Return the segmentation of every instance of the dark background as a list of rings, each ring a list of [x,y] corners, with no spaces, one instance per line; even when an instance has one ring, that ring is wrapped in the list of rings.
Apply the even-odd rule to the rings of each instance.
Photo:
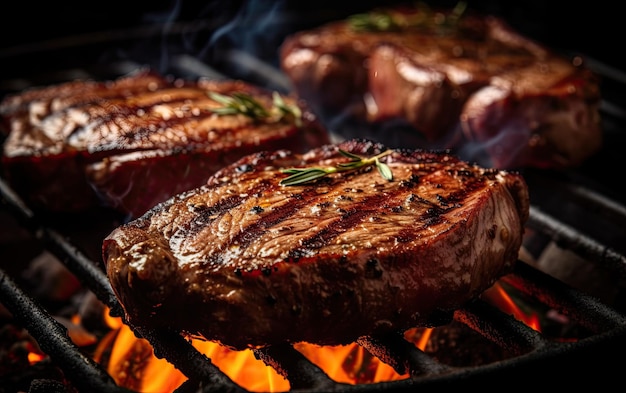
[[[12,1],[10,8],[6,2],[0,17],[0,61],[4,69],[19,74],[64,60],[50,54],[39,56],[39,61],[14,56],[29,51],[30,44],[39,43],[50,48],[67,44],[67,37],[97,38],[108,32],[174,22],[199,20],[212,22],[216,26],[228,26],[232,22],[240,24],[232,32],[249,38],[246,44],[264,51],[264,56],[275,56],[277,52],[270,49],[278,46],[286,34],[377,6],[403,2],[362,0],[357,3],[322,0],[311,2],[290,0],[276,1],[172,1],[158,0],[137,4],[131,1],[112,0],[98,3],[71,0],[63,2]],[[558,50],[578,52],[622,69],[626,66],[623,54],[623,13],[616,8],[616,3],[603,0],[580,2],[562,2],[530,0],[520,1],[467,0],[468,8],[501,16],[521,32]],[[191,37],[191,33],[185,37],[189,54],[205,53],[212,37],[205,35]],[[433,7],[453,7],[457,1],[426,1]],[[270,14],[274,15],[274,22],[263,25],[259,18]],[[243,10],[247,10],[247,17],[241,20],[235,17]],[[242,41],[229,44],[243,45]],[[22,67],[13,67],[17,61]]]
[[[36,85],[46,85],[86,76],[108,81],[140,65],[148,66],[162,73],[185,77],[188,70],[176,66],[172,59],[182,54],[225,75],[280,90],[266,75],[254,74],[263,64],[272,64],[278,72],[279,47],[288,34],[377,7],[415,3],[403,1],[362,0],[356,3],[334,0],[303,1],[297,0],[264,1],[260,0],[207,1],[157,0],[141,3],[117,0],[95,3],[74,0],[61,2],[38,2],[25,0],[11,2],[0,14],[0,97]],[[499,16],[521,33],[565,55],[582,54],[597,71],[601,68],[605,148],[583,167],[585,175],[615,191],[614,170],[624,168],[622,146],[626,145],[625,123],[626,115],[626,58],[624,54],[624,14],[613,1],[597,0],[582,3],[539,0],[507,1],[485,0],[466,0],[469,10]],[[261,61],[246,68],[237,68],[240,64],[228,60],[227,55],[234,48]],[[448,8],[456,5],[458,0],[431,0],[423,2],[434,8]],[[188,76],[210,76],[202,67]],[[626,195],[620,191],[618,199],[626,201]]]

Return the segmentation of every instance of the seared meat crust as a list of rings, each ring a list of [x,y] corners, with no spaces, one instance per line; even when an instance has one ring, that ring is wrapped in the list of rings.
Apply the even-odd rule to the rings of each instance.
[[[292,82],[296,92],[326,121],[335,122],[345,118],[368,124],[371,130],[367,136],[392,146],[453,149],[461,158],[499,169],[518,169],[523,167],[562,168],[578,166],[601,149],[603,138],[600,123],[600,81],[579,57],[570,59],[518,33],[501,19],[491,15],[481,15],[467,11],[458,18],[449,10],[425,10],[421,8],[399,7],[373,10],[371,15],[379,15],[378,19],[397,22],[384,30],[355,29],[353,19],[335,21],[315,28],[295,33],[285,39],[281,47],[281,67]],[[335,127],[348,137],[356,135],[352,127]],[[359,128],[357,136],[365,136]]]
[[[248,95],[269,111],[273,103],[272,93],[242,81],[232,80],[210,80],[186,81],[163,77],[148,70],[142,70],[111,82],[78,81],[30,90],[7,98],[0,105],[0,110],[8,130],[2,157],[5,174],[11,184],[34,208],[56,212],[76,212],[96,206],[111,206],[135,218],[156,204],[177,193],[199,186],[215,171],[247,154],[267,149],[289,148],[302,152],[330,141],[329,136],[302,102],[290,97],[282,97],[286,104],[298,107],[302,114],[301,123],[285,120],[267,121],[251,118],[240,114],[218,115],[213,111],[223,105],[209,96],[209,92],[230,96],[235,93]]]
[[[301,155],[285,150],[252,154],[215,173],[203,187],[182,193],[151,209],[145,215],[114,230],[103,242],[103,258],[110,281],[132,325],[161,329],[172,329],[239,349],[302,341],[324,345],[347,344],[362,336],[433,324],[432,317],[440,311],[453,311],[488,288],[501,276],[508,273],[517,259],[529,207],[528,189],[518,173],[479,168],[444,152],[397,150],[380,160],[390,166],[394,179],[388,182],[372,167],[325,176],[312,184],[283,186],[278,183],[287,176],[281,170],[293,167],[330,167],[347,160],[338,149],[367,157],[384,151],[384,145],[365,140],[349,140],[336,145],[326,145]]]

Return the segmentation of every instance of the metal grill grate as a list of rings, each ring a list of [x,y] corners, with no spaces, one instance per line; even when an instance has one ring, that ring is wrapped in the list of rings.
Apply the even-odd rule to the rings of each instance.
[[[505,372],[515,372],[519,367],[551,361],[563,362],[565,358],[576,358],[586,367],[594,367],[592,357],[578,354],[590,350],[599,352],[605,344],[615,345],[626,340],[626,317],[611,307],[518,260],[514,273],[502,279],[517,289],[538,299],[592,332],[590,336],[574,342],[560,342],[549,339],[517,320],[481,300],[474,301],[454,313],[454,318],[515,355],[509,359],[482,366],[454,367],[442,364],[399,336],[371,337],[359,339],[359,344],[401,373],[410,373],[408,380],[367,385],[344,385],[330,380],[325,373],[289,345],[256,350],[255,355],[290,380],[291,391],[383,391],[389,389],[412,389],[417,386],[461,382],[465,384],[484,379],[484,375],[498,375]],[[0,272],[1,284],[1,301],[35,338],[42,348],[64,371],[71,382],[81,390],[112,392],[122,391],[99,366],[83,355],[67,337],[65,329],[21,290],[6,273]],[[63,235],[50,227],[38,222],[36,217],[2,181],[0,187],[5,203],[39,241],[43,242],[102,302],[109,306],[113,315],[121,316],[121,309],[102,270]],[[202,391],[237,391],[241,389],[184,339],[175,333],[155,331],[135,331],[151,343],[157,355],[165,358],[190,378],[180,389],[190,389]],[[532,208],[530,226],[537,227],[560,242],[575,244],[577,253],[592,257],[599,263],[624,275],[624,256],[607,250],[576,231],[567,228],[561,223]]]
[[[350,385],[334,382],[319,368],[289,344],[256,350],[255,355],[287,379],[293,392],[371,392],[439,389],[443,387],[484,387],[497,381],[515,381],[515,386],[534,388],[551,382],[539,381],[546,376],[560,387],[578,387],[581,380],[621,381],[621,375],[612,355],[619,355],[626,344],[626,309],[622,300],[626,279],[626,245],[622,244],[626,234],[626,210],[624,197],[611,184],[616,181],[607,170],[621,154],[626,138],[626,116],[622,102],[626,77],[616,70],[591,60],[589,64],[605,77],[604,125],[607,138],[605,151],[586,166],[565,174],[531,170],[525,173],[531,190],[532,205],[527,230],[545,243],[550,243],[584,261],[613,276],[617,297],[611,304],[519,259],[514,272],[500,281],[569,318],[586,331],[586,336],[576,341],[560,341],[537,331],[478,298],[453,314],[442,317],[465,326],[511,354],[509,358],[477,366],[454,366],[438,360],[436,356],[420,350],[399,335],[361,338],[357,343],[399,372],[411,375],[407,380],[372,384]],[[68,338],[65,329],[5,271],[0,271],[0,301],[29,332],[42,348],[63,371],[72,386],[80,391],[99,392],[124,392],[102,368],[84,355]],[[147,65],[157,68],[161,59],[128,56],[131,41],[134,48],[154,35],[155,30],[136,29],[112,36],[102,36],[95,42],[72,43],[66,48],[55,47],[57,51],[80,52],[80,48],[88,45],[93,49],[83,56],[86,60],[76,68],[51,69],[27,79],[20,77],[0,81],[0,92],[17,91],[31,86],[78,78],[109,79]],[[33,213],[4,181],[0,179],[1,206],[46,249],[56,256],[116,316],[122,316],[122,310],[99,263],[87,256],[81,243],[71,238],[54,222]],[[147,339],[158,356],[167,359],[190,379],[181,385],[177,392],[245,392],[178,333],[135,330],[136,334]],[[249,79],[279,90],[288,89],[288,84],[278,71],[248,55],[231,51],[224,62],[245,60],[236,69]],[[214,76],[223,78],[222,68],[216,69],[184,53],[171,53],[165,70],[182,77]],[[56,381],[43,378],[32,381],[31,391],[70,391]],[[126,58],[110,58],[105,62],[94,59],[112,44],[126,49]],[[178,24],[170,33],[174,35],[188,33],[191,26]],[[29,47],[26,54],[38,58],[45,49],[41,47]],[[25,54],[4,51],[0,59],[12,59]],[[215,26],[193,24],[195,31],[212,30]],[[482,351],[481,347],[469,347],[470,351]]]

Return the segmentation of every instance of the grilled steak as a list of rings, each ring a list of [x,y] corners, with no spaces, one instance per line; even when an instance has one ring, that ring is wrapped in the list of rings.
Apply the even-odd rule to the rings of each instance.
[[[75,212],[101,205],[111,206],[131,216],[138,216],[156,204],[179,192],[202,185],[210,174],[245,155],[265,149],[291,148],[301,152],[330,141],[327,133],[301,102],[289,97],[280,97],[275,103],[272,93],[242,81],[230,80],[212,80],[184,81],[160,76],[148,70],[142,70],[111,82],[79,81],[31,90],[6,98],[0,105],[0,110],[8,135],[3,147],[3,165],[7,179],[18,193],[34,208],[57,212]],[[244,106],[240,111],[235,108],[236,102]],[[208,93],[220,93],[218,99]]]
[[[103,257],[110,282],[132,325],[160,329],[170,329],[216,341],[236,349],[302,341],[323,345],[346,344],[362,336],[439,323],[432,317],[455,309],[481,293],[509,270],[516,261],[529,211],[528,189],[520,174],[471,165],[443,152],[390,150],[376,158],[394,176],[390,181],[377,171],[373,156],[385,151],[384,145],[361,138],[316,148],[301,156],[285,150],[252,154],[215,173],[204,186],[182,193],[151,209],[146,214],[113,230],[103,241]],[[284,171],[292,167],[314,171],[293,175],[306,177],[323,173],[313,168],[334,168],[341,163],[351,169],[323,176],[308,183],[280,184],[288,178]],[[344,156],[339,149],[371,160],[361,161]]]
[[[397,7],[360,14],[288,36],[281,46],[280,64],[296,90],[326,122],[347,119],[372,126],[368,136],[391,145],[431,148],[450,148],[463,159],[502,169],[527,167],[562,168],[577,166],[598,151],[602,143],[599,109],[600,100],[599,79],[577,58],[570,60],[518,33],[500,18],[468,11],[448,10],[436,11],[426,8]],[[333,126],[340,132],[354,137],[354,127]]]

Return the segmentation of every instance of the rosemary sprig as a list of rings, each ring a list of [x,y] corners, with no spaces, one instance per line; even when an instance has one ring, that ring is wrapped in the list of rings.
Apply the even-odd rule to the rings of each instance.
[[[387,11],[383,9],[369,12],[352,15],[347,18],[348,24],[354,31],[377,32],[385,32],[400,31],[410,28],[430,28],[435,27],[442,33],[448,32],[456,28],[462,15],[466,12],[467,5],[465,1],[459,1],[451,11],[445,15],[436,13],[426,4],[422,2],[418,2],[416,6],[418,12],[407,14]]]
[[[297,105],[291,105],[287,104],[279,93],[273,91],[273,101],[272,106],[268,111],[260,102],[250,95],[242,92],[235,92],[230,95],[226,95],[215,92],[208,92],[210,98],[224,106],[210,109],[218,115],[235,115],[240,114],[251,118],[255,120],[262,120],[279,122],[280,121],[287,121],[292,122],[299,127],[302,123],[302,113],[300,109]]]
[[[378,32],[387,31],[396,31],[402,29],[396,18],[392,15],[386,12],[380,11],[373,11],[369,13],[363,13],[352,15],[348,17],[348,22],[351,28],[356,31],[368,31],[372,32],[374,31]]]
[[[260,119],[269,117],[269,112],[256,100],[250,95],[239,92],[235,92],[229,96],[214,92],[209,92],[210,98],[223,105],[222,107],[214,108],[211,110],[218,115],[230,115],[241,114],[256,119]]]
[[[273,92],[273,110],[277,117],[282,120],[283,119],[294,122],[296,126],[300,127],[302,124],[302,112],[300,108],[296,105],[290,105],[285,102],[280,94],[276,92]]]
[[[380,161],[380,159],[392,153],[392,150],[387,150],[379,154],[372,157],[364,157],[339,149],[339,152],[350,159],[350,161],[337,164],[336,166],[323,168],[319,167],[303,168],[293,168],[283,169],[282,172],[291,175],[280,181],[280,184],[286,186],[298,185],[308,183],[333,173],[352,171],[373,165],[375,165],[378,171],[383,178],[389,181],[393,181],[393,173],[387,164]]]

